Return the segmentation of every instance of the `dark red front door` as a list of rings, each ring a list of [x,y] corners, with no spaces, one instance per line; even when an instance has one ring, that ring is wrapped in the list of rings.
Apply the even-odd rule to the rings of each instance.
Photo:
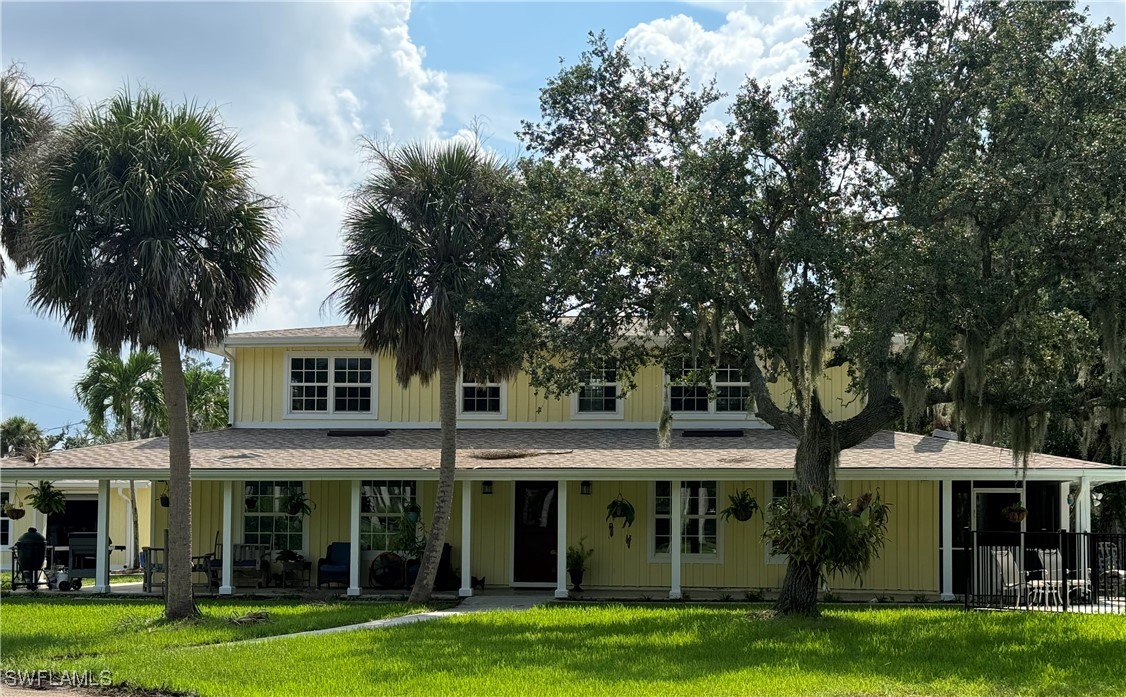
[[[513,579],[515,583],[537,583],[552,584],[556,578],[557,510],[557,486],[555,482],[515,482],[515,489]]]

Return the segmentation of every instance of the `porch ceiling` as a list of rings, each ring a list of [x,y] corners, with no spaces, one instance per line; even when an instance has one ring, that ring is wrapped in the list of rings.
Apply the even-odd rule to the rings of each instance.
[[[660,448],[653,429],[468,429],[458,431],[458,467],[469,478],[504,478],[505,474],[534,478],[565,472],[584,478],[653,476],[670,470],[694,474],[763,475],[792,469],[796,442],[792,437],[771,429],[747,429],[742,437],[684,437],[683,431],[674,431],[669,448]],[[192,467],[200,478],[228,478],[237,473],[283,470],[292,474],[341,473],[378,470],[435,474],[439,464],[440,431],[436,429],[389,430],[386,436],[330,437],[325,429],[253,429],[231,428],[191,435]],[[849,478],[885,476],[926,479],[991,472],[1012,474],[1013,463],[1010,450],[898,432],[882,431],[861,445],[841,453],[841,474]],[[37,465],[7,458],[0,472],[4,480],[39,478],[79,478],[136,472],[139,478],[160,478],[168,469],[166,437],[47,453]],[[1126,479],[1126,470],[1089,462],[1047,455],[1030,457],[1030,475],[1094,476],[1103,480]]]

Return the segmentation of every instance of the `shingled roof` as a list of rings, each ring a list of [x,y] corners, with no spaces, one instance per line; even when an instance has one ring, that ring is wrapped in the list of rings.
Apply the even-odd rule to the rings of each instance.
[[[630,475],[659,470],[730,471],[790,470],[793,466],[796,443],[792,437],[771,429],[748,429],[739,437],[686,437],[682,431],[674,432],[669,448],[659,448],[656,433],[650,429],[468,429],[458,431],[458,468],[467,471],[516,470],[559,470]],[[322,429],[256,429],[232,428],[191,435],[192,463],[196,475],[219,479],[224,471],[277,470],[348,473],[356,470],[433,471],[439,467],[440,430],[434,429],[387,430],[384,435],[337,437]],[[840,468],[853,476],[866,471],[996,470],[1010,473],[1014,465],[1010,450],[905,433],[882,431],[859,446],[842,452]],[[80,475],[93,470],[115,470],[159,473],[168,469],[166,437],[51,452],[38,465],[10,460],[4,461],[3,479],[37,477],[46,472]],[[1112,479],[1120,472],[1126,480],[1126,470],[1090,462],[1047,455],[1033,455],[1028,466],[1032,470],[1094,471]]]

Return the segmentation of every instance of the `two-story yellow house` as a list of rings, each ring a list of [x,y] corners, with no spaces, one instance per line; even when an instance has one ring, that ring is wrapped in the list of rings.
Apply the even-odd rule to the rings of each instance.
[[[464,382],[459,386],[457,480],[449,541],[463,596],[473,595],[472,577],[483,578],[487,587],[542,587],[567,596],[565,549],[581,540],[591,550],[584,588],[674,598],[695,589],[777,589],[785,570],[785,557],[773,556],[762,540],[763,516],[740,522],[720,517],[730,495],[748,488],[763,508],[789,491],[795,442],[745,412],[748,386],[737,366],[719,366],[709,388],[679,385],[655,365],[636,375],[637,388],[622,398],[615,370],[601,371],[569,398],[549,399],[533,390],[525,374],[509,382]],[[194,555],[215,554],[244,545],[293,550],[315,561],[334,543],[347,543],[342,590],[355,596],[368,587],[372,560],[390,547],[408,503],[418,503],[424,524],[436,492],[439,457],[438,385],[401,387],[394,380],[394,358],[364,352],[352,327],[342,326],[235,333],[212,351],[230,361],[232,424],[226,430],[192,434]],[[850,578],[830,579],[834,592],[953,598],[964,587],[966,573],[960,530],[1090,530],[1090,487],[1123,478],[1120,469],[1045,454],[1033,457],[1024,482],[1014,475],[1011,453],[1003,449],[905,433],[883,432],[841,455],[839,478],[845,496],[876,490],[892,507],[886,546],[860,583]],[[165,438],[53,452],[38,465],[11,463],[2,469],[3,481],[46,479],[99,481],[99,524],[104,530],[119,499],[108,492],[123,479],[151,480],[147,536],[160,545],[168,511],[157,503],[168,468]],[[862,403],[847,393],[845,369],[833,368],[820,380],[823,399],[838,420],[857,413]],[[633,527],[609,530],[606,505],[621,495],[637,510]],[[293,490],[303,491],[316,506],[309,516],[288,516],[278,498]],[[666,394],[675,418],[671,447],[660,449],[656,429]],[[220,595],[236,591],[236,560],[212,565]],[[1028,517],[1010,524],[1000,510],[1019,499],[1027,502]],[[25,521],[6,521],[11,540]],[[1080,487],[1074,505],[1068,503],[1071,485]],[[308,583],[320,584],[314,562]]]

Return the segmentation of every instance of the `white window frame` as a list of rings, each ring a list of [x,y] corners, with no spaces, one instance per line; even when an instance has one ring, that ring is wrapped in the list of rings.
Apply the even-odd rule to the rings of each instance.
[[[458,418],[465,420],[507,420],[507,397],[508,389],[507,381],[501,381],[484,383],[466,382],[464,375],[464,369],[459,374],[457,397]],[[464,387],[499,387],[500,408],[499,412],[467,412],[463,410],[464,402]]]
[[[714,518],[716,522],[716,551],[715,555],[709,554],[681,552],[681,563],[706,564],[722,564],[724,560],[724,526],[719,515],[721,503],[724,499],[724,482],[717,480],[700,480],[680,480],[688,481],[714,482],[716,486],[716,510],[714,514],[703,516],[692,516],[682,515],[682,522],[690,517],[703,519]],[[649,525],[647,536],[648,559],[649,563],[671,563],[671,552],[656,553],[656,522],[658,518],[656,511],[656,481],[652,480],[649,483],[648,499],[649,507],[648,519]],[[681,486],[682,497],[685,489]],[[670,480],[670,494],[672,482]]]
[[[378,416],[378,356],[362,351],[356,352],[319,351],[307,352],[294,351],[285,353],[283,364],[283,418],[297,420],[376,420]],[[291,408],[291,359],[327,358],[329,363],[328,372],[328,410],[324,412],[294,412]],[[371,402],[371,410],[367,412],[336,412],[334,390],[335,385],[334,364],[336,358],[367,358],[372,361]],[[348,386],[365,386],[358,383],[347,383]]]
[[[361,485],[361,518],[395,517],[395,514],[379,514],[375,510],[367,511],[362,510],[363,497],[371,496],[369,489],[379,483],[397,483],[402,486],[409,485],[410,489],[410,501],[420,505],[420,485],[417,480],[409,479],[379,479],[377,480],[362,480]],[[365,539],[362,524],[361,527],[360,538],[361,552],[376,554],[387,551],[394,551],[389,549],[364,546]],[[398,516],[402,521],[405,517],[400,513]]]
[[[608,368],[604,366],[601,370],[604,376],[606,370],[615,370],[617,380],[611,381],[580,382],[580,390],[571,394],[571,418],[577,420],[585,420],[624,419],[624,399],[621,394],[620,372],[615,368]],[[614,386],[616,392],[615,403],[615,411],[585,412],[579,411],[579,403],[582,388],[593,385],[600,387]]]
[[[241,481],[242,496],[236,501],[238,514],[237,528],[238,532],[236,542],[241,543],[246,543],[246,520],[248,516],[259,517],[267,517],[256,512],[252,513],[247,511],[245,507],[246,489],[247,484],[251,481],[259,482],[263,481],[296,483],[301,485],[302,490],[308,494],[310,490],[310,482],[306,480],[272,479],[265,480],[256,479]],[[311,553],[309,549],[310,521],[311,516],[302,516],[302,549],[294,550],[303,556],[306,560],[310,559]],[[271,540],[271,551],[275,554],[282,550],[273,548],[273,544]],[[274,512],[280,515],[287,516],[284,512]]]
[[[749,381],[741,382],[716,382],[716,372],[713,372],[707,382],[695,386],[708,390],[708,409],[704,411],[671,411],[674,418],[681,420],[690,420],[694,419],[711,420],[750,421],[755,419],[747,410],[733,411],[716,411],[716,387],[749,386]],[[671,389],[676,381],[663,367],[665,396],[671,409]],[[682,363],[686,364],[690,359],[684,358]]]
[[[770,515],[769,510],[769,505],[786,497],[775,496],[774,488],[776,483],[781,483],[786,484],[787,496],[792,495],[794,488],[794,484],[793,480],[770,480],[766,482],[768,498],[768,507],[763,511],[764,515]],[[770,565],[784,565],[788,563],[790,557],[786,554],[772,554],[771,549],[771,543],[767,540],[764,545],[765,564]]]
[[[0,543],[0,549],[9,550],[14,541],[12,540],[13,530],[12,520],[8,516],[4,515],[0,517],[0,527],[6,534],[8,538],[7,543]],[[0,510],[14,498],[14,492],[4,491],[0,491]]]

